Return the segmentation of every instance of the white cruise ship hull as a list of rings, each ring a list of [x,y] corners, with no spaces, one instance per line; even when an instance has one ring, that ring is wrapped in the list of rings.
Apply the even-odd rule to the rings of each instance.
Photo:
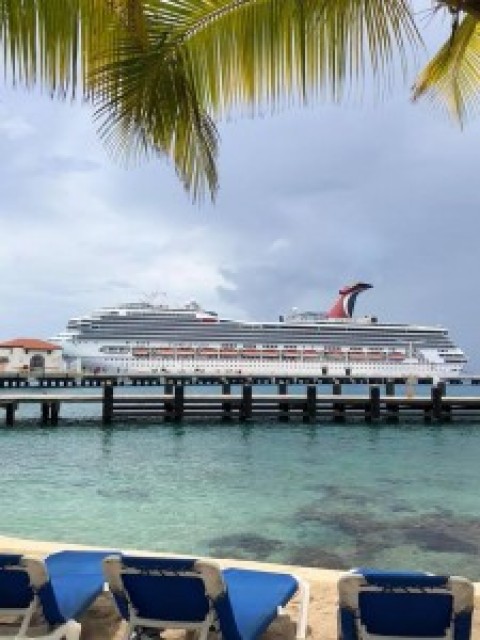
[[[211,358],[176,358],[126,357],[106,356],[93,347],[90,351],[85,344],[81,349],[65,348],[67,363],[70,369],[93,373],[106,373],[119,375],[140,374],[152,375],[177,374],[193,375],[209,374],[213,375],[272,376],[341,376],[364,377],[374,376],[387,377],[426,377],[447,378],[460,376],[463,368],[460,364],[452,365],[441,363],[420,362],[414,358],[406,359],[402,363],[375,360],[351,361],[346,357],[335,361],[319,358],[314,360],[298,358],[286,360],[259,357],[250,361],[244,358],[233,359]]]
[[[119,374],[176,374],[321,376],[452,377],[460,375],[467,360],[462,350],[455,346],[444,327],[380,323],[374,317],[352,318],[355,295],[371,286],[362,282],[340,290],[338,299],[329,313],[297,312],[273,322],[246,322],[219,317],[215,312],[202,310],[195,302],[175,308],[147,303],[132,303],[103,309],[86,316],[71,319],[65,331],[50,339],[62,347],[67,366],[78,371]]]

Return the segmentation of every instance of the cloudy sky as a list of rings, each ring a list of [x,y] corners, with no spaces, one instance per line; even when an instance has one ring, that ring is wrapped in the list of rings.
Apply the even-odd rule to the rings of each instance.
[[[471,369],[480,371],[479,309],[480,223],[478,155],[480,120],[472,123],[462,132],[429,107],[410,104],[407,86],[399,85],[388,100],[378,105],[314,106],[256,120],[239,118],[221,125],[220,192],[216,205],[192,206],[168,163],[153,162],[128,170],[112,163],[98,139],[88,106],[55,103],[38,94],[0,89],[0,292],[1,298],[0,339],[21,336],[49,337],[65,327],[68,318],[110,303],[138,299],[155,290],[173,303],[195,299],[225,315],[254,319],[272,319],[292,307],[326,309],[340,286],[358,279],[375,285],[358,300],[357,313],[378,315],[382,320],[445,325],[471,358]]]

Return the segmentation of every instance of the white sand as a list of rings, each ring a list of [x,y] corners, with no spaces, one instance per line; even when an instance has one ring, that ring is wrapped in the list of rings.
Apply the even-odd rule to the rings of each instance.
[[[314,640],[337,640],[336,616],[337,594],[337,581],[342,572],[322,569],[240,561],[225,559],[218,559],[219,565],[259,569],[294,573],[309,582],[311,591],[308,621],[308,638]],[[122,636],[122,622],[117,614],[109,594],[102,594],[82,619],[82,640],[119,640]],[[63,549],[81,549],[86,547],[80,545],[34,541],[0,536],[0,552],[13,552],[43,557],[49,553]],[[294,610],[296,606],[295,601],[288,607],[292,614],[292,620],[287,616],[274,622],[264,636],[265,640],[293,640],[295,631],[292,621],[296,619]],[[480,583],[475,583],[475,608],[472,640],[480,640]],[[141,553],[147,555],[172,555],[134,550],[125,550],[125,552]],[[163,637],[177,638],[185,635],[178,632],[170,632]]]

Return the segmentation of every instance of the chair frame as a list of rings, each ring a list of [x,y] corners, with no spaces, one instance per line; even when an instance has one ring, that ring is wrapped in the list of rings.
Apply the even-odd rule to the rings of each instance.
[[[365,640],[371,637],[387,639],[394,636],[384,636],[370,635],[362,623],[360,617],[359,594],[367,592],[375,593],[384,592],[386,588],[370,583],[360,570],[354,570],[341,576],[338,582],[339,607],[338,616],[338,639],[343,640],[342,628],[340,618],[340,613],[342,609],[350,611],[354,617],[357,640]],[[450,594],[452,598],[452,617],[445,636],[437,638],[422,638],[422,640],[452,640],[455,636],[455,617],[460,614],[468,612],[473,610],[473,585],[468,579],[457,576],[450,576],[442,586],[402,586],[388,587],[389,591],[399,593],[409,593]],[[424,574],[433,576],[435,574]]]
[[[110,556],[103,561],[104,571],[111,591],[120,594],[128,603],[129,617],[127,628],[122,639],[129,640],[137,627],[144,627],[158,629],[184,629],[198,634],[198,640],[206,640],[210,630],[213,626],[219,636],[220,632],[214,604],[215,600],[227,591],[227,587],[221,573],[221,568],[217,563],[207,560],[196,560],[192,570],[174,571],[152,569],[147,571],[123,566],[121,556]],[[203,581],[205,592],[209,605],[209,609],[204,621],[194,622],[149,619],[138,616],[123,583],[122,574],[131,575],[174,576],[194,578]],[[309,596],[309,584],[294,574],[290,574],[297,582],[297,593],[300,599],[299,612],[296,628],[296,640],[304,640],[306,636]],[[277,615],[281,615],[285,612],[285,608],[280,606],[277,610]]]
[[[28,574],[33,595],[31,602],[27,608],[0,608],[0,616],[16,616],[19,620],[18,631],[14,634],[3,635],[1,627],[6,625],[0,625],[0,640],[20,640],[32,638],[36,640],[60,640],[64,638],[68,640],[80,640],[81,625],[76,620],[69,620],[59,625],[46,633],[41,633],[39,628],[49,627],[48,623],[39,627],[32,627],[31,623],[34,613],[43,611],[38,592],[49,580],[48,572],[43,561],[37,558],[22,556],[18,564],[4,566],[1,571],[16,571]],[[27,631],[35,629],[35,635],[30,635]]]

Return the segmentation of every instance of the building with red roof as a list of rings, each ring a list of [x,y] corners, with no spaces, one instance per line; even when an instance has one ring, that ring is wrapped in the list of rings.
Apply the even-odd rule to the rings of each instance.
[[[0,342],[0,372],[7,373],[26,373],[34,371],[53,372],[64,371],[64,364],[62,356],[62,349],[57,345],[40,339],[32,338],[24,338],[22,337]]]

